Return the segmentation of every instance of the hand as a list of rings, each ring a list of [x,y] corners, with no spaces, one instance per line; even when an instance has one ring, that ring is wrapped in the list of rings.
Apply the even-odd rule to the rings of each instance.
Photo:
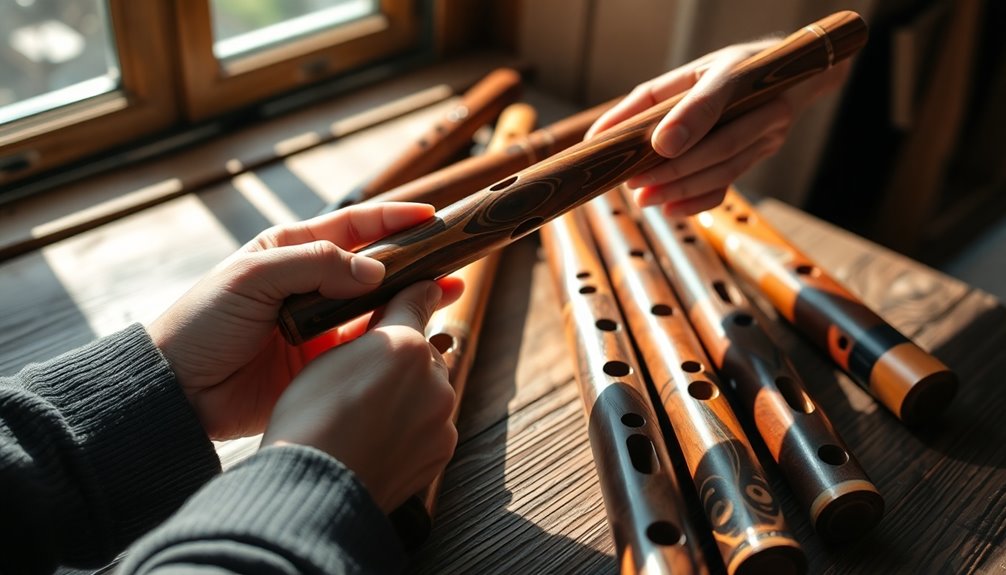
[[[455,398],[443,357],[424,337],[424,328],[441,297],[441,290],[434,282],[419,282],[402,291],[386,305],[383,316],[374,328],[356,339],[323,354],[309,364],[284,393],[275,407],[263,440],[263,445],[295,444],[312,446],[328,453],[353,470],[381,509],[387,513],[429,484],[450,459],[457,440],[457,431],[451,420]]]
[[[208,435],[217,440],[262,433],[279,396],[318,350],[348,341],[365,332],[370,318],[368,313],[301,347],[291,346],[283,339],[277,328],[278,311],[287,296],[316,290],[330,298],[355,297],[375,288],[385,276],[382,263],[349,252],[396,231],[411,227],[433,216],[433,206],[421,204],[386,203],[356,206],[292,225],[268,229],[224,261],[147,328],[152,338],[167,359]],[[441,280],[445,305],[460,295],[462,285],[456,280]],[[351,378],[352,369],[331,379]]]
[[[803,82],[770,101],[713,130],[728,102],[731,87],[727,75],[735,65],[779,40],[764,40],[724,48],[637,86],[629,95],[601,117],[586,134],[588,138],[658,103],[687,90],[688,94],[664,117],[653,132],[651,143],[655,151],[669,160],[627,181],[627,186],[635,190],[634,199],[640,207],[663,205],[666,213],[677,215],[687,215],[715,207],[722,201],[727,186],[759,161],[774,154],[781,146],[795,117],[816,98],[840,85],[848,71],[848,61]]]

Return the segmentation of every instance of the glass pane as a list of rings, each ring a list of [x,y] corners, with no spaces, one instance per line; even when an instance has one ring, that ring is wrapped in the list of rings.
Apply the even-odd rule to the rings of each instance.
[[[378,0],[211,0],[215,56],[221,60],[226,60],[340,25],[378,12]]]
[[[119,86],[118,62],[105,1],[100,0],[3,0],[0,7],[0,124],[79,101],[114,90]]]

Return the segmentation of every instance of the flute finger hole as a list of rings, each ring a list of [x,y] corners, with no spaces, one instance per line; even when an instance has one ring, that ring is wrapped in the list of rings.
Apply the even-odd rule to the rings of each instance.
[[[734,323],[739,326],[746,327],[752,325],[753,321],[754,321],[752,316],[748,314],[736,314],[733,319]]]
[[[689,395],[698,400],[702,400],[703,401],[713,399],[719,395],[718,389],[715,385],[708,381],[703,380],[700,380],[689,383],[688,390]]]
[[[500,191],[508,187],[517,181],[518,177],[515,175],[510,177],[495,184],[489,188],[489,191],[494,191],[492,192]]]
[[[622,377],[630,374],[632,371],[631,367],[626,363],[618,360],[613,360],[605,363],[602,369],[608,375],[614,377]]]
[[[579,293],[584,295],[596,293],[597,289],[595,286],[590,285],[586,285],[579,288]]]
[[[419,147],[424,149],[428,147],[429,143],[424,137],[423,139],[419,139],[417,143]]]
[[[644,435],[640,434],[632,434],[626,441],[631,461],[635,469],[641,473],[648,474],[655,473],[659,468],[659,462],[652,441]]]
[[[675,226],[676,229],[680,231],[685,230],[689,227],[688,226],[687,223],[683,222],[678,222]]]
[[[614,216],[619,216],[623,214],[623,211],[617,208],[615,208],[611,210],[611,214]]]
[[[442,354],[446,354],[454,349],[456,344],[454,337],[446,333],[442,332],[435,334],[429,338],[429,342]]]
[[[819,275],[819,271],[815,266],[808,264],[802,264],[795,267],[796,273],[800,275],[813,276],[815,277]]]
[[[748,223],[750,219],[748,215],[746,214],[739,214],[741,215],[737,215],[735,219],[739,223],[744,224]]]
[[[669,306],[665,304],[656,304],[651,307],[651,313],[658,316],[671,316],[674,310]]]
[[[697,373],[702,371],[702,364],[698,362],[689,360],[682,363],[681,368],[685,371],[689,373]]]
[[[544,221],[544,217],[535,216],[524,221],[515,228],[511,234],[511,239],[516,239],[532,231],[542,225]]]
[[[582,271],[578,273],[577,272],[576,277],[578,279],[585,279],[590,277],[591,273],[588,271]]]
[[[838,338],[837,344],[840,350],[844,351],[848,349],[849,345],[849,339],[843,335]]]
[[[844,464],[849,460],[849,456],[847,452],[839,446],[831,444],[825,444],[819,448],[818,453],[819,458],[824,462],[830,465],[836,466],[840,466]]]
[[[686,243],[687,244],[694,244],[696,241],[696,237],[693,235],[687,235],[682,237],[682,242]]]
[[[648,526],[646,532],[647,537],[654,543],[658,545],[666,546],[684,544],[684,539],[683,534],[679,528],[671,522],[665,521],[656,521]]]
[[[732,203],[726,203],[724,206],[724,210],[727,212],[732,212],[734,207]]]
[[[775,383],[781,394],[789,406],[795,411],[806,414],[811,414],[814,410],[814,406],[812,401],[793,379],[786,376],[780,376],[775,379]]]
[[[621,422],[628,427],[637,428],[641,427],[645,424],[645,420],[641,415],[634,413],[625,413],[621,418]]]
[[[713,281],[713,286],[714,290],[717,294],[722,302],[729,305],[733,305],[733,302],[725,282],[719,280]]]
[[[645,256],[645,252],[643,250],[639,249],[631,249],[629,252],[630,257],[638,258],[642,258]]]
[[[618,324],[612,320],[608,319],[600,319],[595,322],[596,327],[603,331],[616,331],[618,327]]]

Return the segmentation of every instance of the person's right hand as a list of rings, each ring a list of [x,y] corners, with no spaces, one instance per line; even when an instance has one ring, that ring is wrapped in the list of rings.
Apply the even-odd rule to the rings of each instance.
[[[298,444],[317,448],[333,456],[354,471],[379,507],[387,514],[431,482],[452,456],[457,440],[457,431],[451,420],[455,396],[443,357],[424,337],[424,328],[443,295],[437,283],[423,281],[404,289],[389,302],[373,328],[354,340],[327,351],[309,363],[284,392],[274,409],[263,439],[263,445]]]

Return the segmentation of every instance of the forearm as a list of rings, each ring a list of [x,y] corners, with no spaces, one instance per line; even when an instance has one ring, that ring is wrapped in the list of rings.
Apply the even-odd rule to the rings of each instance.
[[[140,325],[136,325],[45,363],[29,365],[14,377],[0,379],[0,508],[4,509],[2,536],[10,551],[0,555],[0,571],[26,573],[51,571],[57,564],[98,565],[111,559],[128,544],[171,514],[188,496],[219,471],[219,461],[167,365]]]
[[[315,449],[297,446],[269,447],[210,482],[173,517],[130,549],[119,575],[166,575],[176,573],[295,574],[362,573],[390,573],[400,571],[404,564],[404,553],[387,519],[352,473],[335,459]]]

